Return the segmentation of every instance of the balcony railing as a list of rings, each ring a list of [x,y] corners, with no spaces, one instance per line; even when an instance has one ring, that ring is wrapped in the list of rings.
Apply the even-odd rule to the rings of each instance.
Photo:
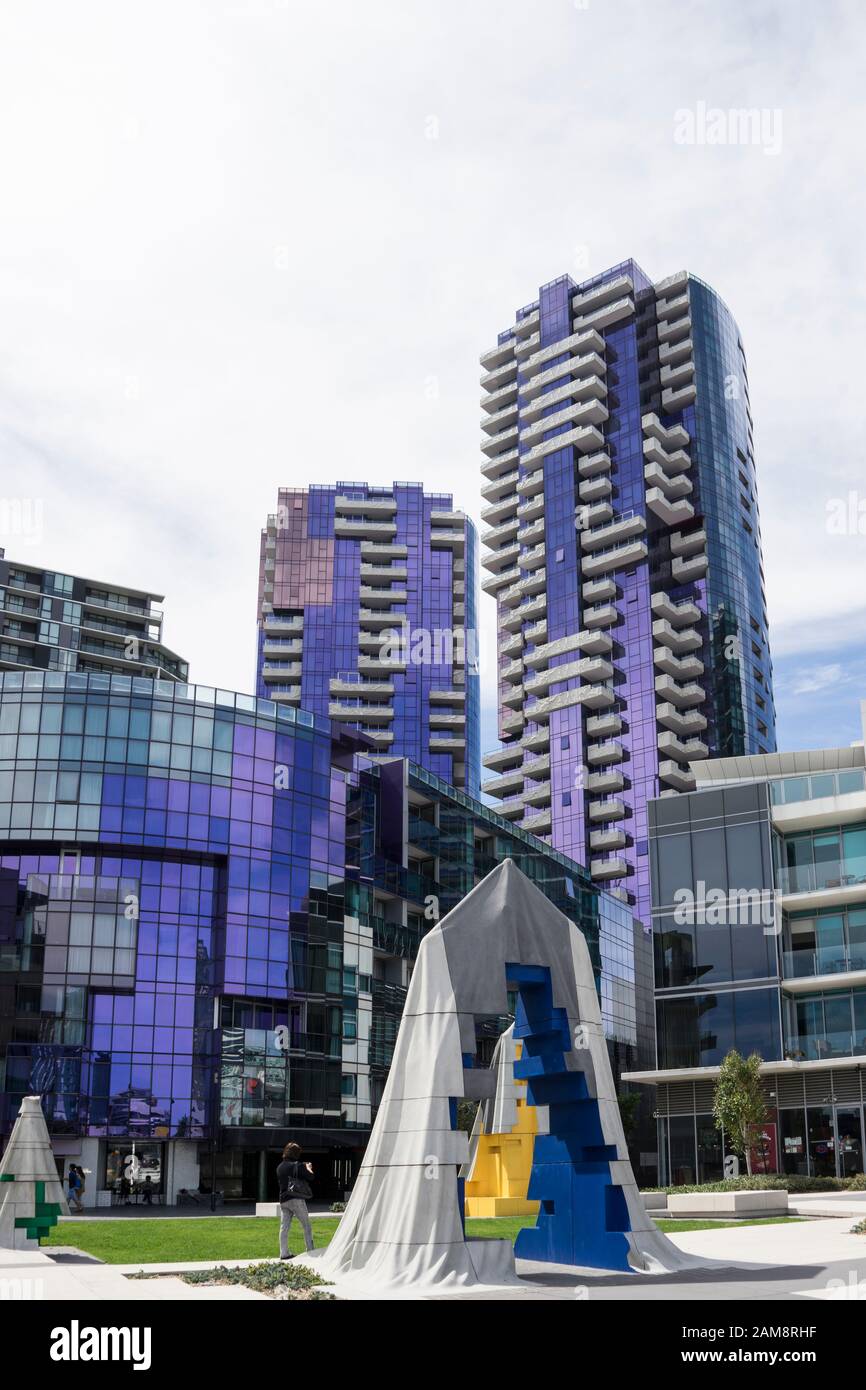
[[[862,885],[866,888],[866,875],[861,866],[855,866],[848,861],[831,860],[817,865],[784,866],[779,869],[779,885],[783,894],[817,892]]]
[[[820,1033],[800,1034],[786,1039],[785,1054],[787,1060],[802,1061],[823,1061],[852,1056],[866,1053],[866,1036],[861,1036],[851,1031],[825,1032]]]
[[[814,950],[788,950],[783,953],[783,978],[788,979],[805,978],[830,974],[839,974],[854,971],[866,971],[866,945],[858,948],[825,947]]]

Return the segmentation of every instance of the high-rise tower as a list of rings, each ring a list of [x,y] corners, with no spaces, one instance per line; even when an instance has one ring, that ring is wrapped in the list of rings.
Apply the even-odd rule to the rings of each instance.
[[[775,727],[746,364],[740,334],[729,310],[710,287],[684,271],[654,285],[634,261],[626,261],[579,285],[566,275],[547,284],[482,358],[483,409],[484,589],[498,600],[499,749],[483,759],[495,776],[483,784],[507,816],[589,867],[593,877],[650,921],[647,801],[695,787],[688,765],[699,758],[774,751]]]
[[[355,726],[384,754],[407,757],[456,786],[477,795],[480,770],[480,739],[476,631],[477,550],[474,523],[453,508],[451,495],[425,493],[420,484],[397,483],[388,488],[352,483],[279,490],[277,512],[269,517],[261,542],[257,695]]]

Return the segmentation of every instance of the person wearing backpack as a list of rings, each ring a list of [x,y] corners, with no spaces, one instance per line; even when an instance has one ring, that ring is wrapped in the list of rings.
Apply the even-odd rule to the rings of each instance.
[[[304,1170],[312,1177],[313,1169],[310,1163],[301,1161],[301,1149],[298,1144],[290,1142],[285,1146],[281,1162],[277,1168],[281,1214],[280,1231],[280,1260],[287,1260],[293,1258],[288,1249],[288,1238],[293,1217],[297,1217],[302,1227],[307,1252],[314,1250],[314,1241],[306,1202],[312,1195],[312,1190],[304,1175]]]

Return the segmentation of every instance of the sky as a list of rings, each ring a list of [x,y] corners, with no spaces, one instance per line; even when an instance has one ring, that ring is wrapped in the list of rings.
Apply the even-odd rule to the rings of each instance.
[[[738,319],[748,357],[780,748],[843,744],[860,737],[859,698],[866,695],[866,478],[862,453],[865,16],[860,0],[476,0],[329,0],[328,5],[262,0],[4,0],[0,18],[0,541],[12,559],[165,594],[165,642],[189,661],[191,680],[241,691],[253,690],[259,532],[281,486],[344,480],[419,480],[480,519],[480,356],[545,282],[567,272],[579,281],[631,256],[657,281],[685,267],[712,284]],[[495,745],[495,603],[481,595],[485,749]],[[762,114],[745,139],[732,124],[713,115],[746,108]]]

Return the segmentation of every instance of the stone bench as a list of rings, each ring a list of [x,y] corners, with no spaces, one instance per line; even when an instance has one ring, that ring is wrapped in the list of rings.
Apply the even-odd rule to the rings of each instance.
[[[665,1212],[668,1205],[668,1195],[664,1192],[645,1192],[641,1194],[647,1213]]]
[[[669,1194],[667,1200],[668,1214],[674,1218],[711,1218],[715,1219],[783,1216],[788,1214],[788,1192],[784,1190],[760,1190],[756,1191],[742,1191]]]

